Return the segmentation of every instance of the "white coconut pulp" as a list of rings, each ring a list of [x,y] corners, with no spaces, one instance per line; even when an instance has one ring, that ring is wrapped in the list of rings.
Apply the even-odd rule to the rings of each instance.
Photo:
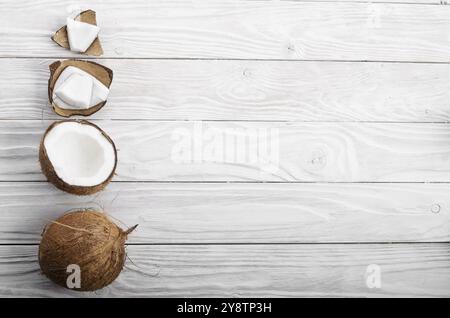
[[[109,89],[102,83],[92,75],[74,66],[67,66],[62,72],[56,81],[53,91],[53,95],[52,97],[54,102],[59,108],[66,109],[87,109],[107,100]]]
[[[100,30],[98,26],[74,20],[72,17],[67,18],[67,23],[66,28],[69,42],[70,50],[77,52],[85,52],[91,45],[97,37]]]
[[[75,186],[94,186],[103,183],[110,175],[114,169],[116,156],[115,151],[113,146],[100,130],[93,126],[76,122],[62,122],[51,129],[47,134],[44,141],[44,145],[48,158],[52,165],[58,177],[68,184]]]

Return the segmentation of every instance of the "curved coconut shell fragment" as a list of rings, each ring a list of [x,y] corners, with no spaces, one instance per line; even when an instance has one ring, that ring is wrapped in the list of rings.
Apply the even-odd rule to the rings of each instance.
[[[112,283],[118,276],[122,270],[126,259],[125,243],[128,235],[138,226],[136,225],[125,231],[120,228],[102,212],[89,209],[84,209],[68,213],[47,225],[43,232],[38,254],[39,264],[43,273],[51,280],[60,286],[78,291],[92,291],[100,289]],[[73,275],[74,265],[78,266],[80,273],[79,286],[67,286],[75,282],[68,277]]]
[[[52,37],[52,40],[60,46],[65,48],[70,49],[68,36],[66,26],[62,26]],[[75,20],[93,25],[97,25],[96,19],[96,15],[95,11],[91,10],[85,10],[75,17]],[[98,36],[91,45],[83,54],[95,56],[100,56],[104,53]]]
[[[72,59],[69,60],[57,61],[49,65],[50,73],[50,77],[48,83],[48,95],[50,103],[57,114],[64,117],[69,117],[74,115],[89,116],[97,112],[105,105],[107,101],[104,101],[86,109],[67,109],[59,107],[53,100],[53,91],[57,80],[66,67],[71,66],[77,67],[93,76],[109,89],[113,79],[113,71],[110,69],[104,66],[94,62]]]
[[[71,194],[80,195],[92,195],[102,190],[107,186],[114,176],[117,165],[117,148],[112,140],[101,128],[94,124],[85,120],[61,120],[53,123],[48,127],[41,140],[39,151],[39,160],[42,172],[46,177],[49,182],[59,189]],[[54,127],[67,122],[74,122],[86,125],[90,125],[100,131],[104,138],[112,145],[115,157],[114,160],[114,166],[110,174],[105,180],[98,184],[90,186],[82,186],[69,184],[59,177],[49,158],[44,143],[47,135]]]

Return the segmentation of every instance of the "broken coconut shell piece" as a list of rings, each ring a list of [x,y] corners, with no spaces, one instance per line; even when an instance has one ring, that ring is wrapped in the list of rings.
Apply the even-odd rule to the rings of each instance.
[[[52,37],[52,40],[62,47],[73,50],[77,52],[80,52],[80,47],[72,48],[70,46],[69,36],[67,28],[67,24],[58,30]],[[89,24],[97,27],[96,15],[95,11],[91,10],[87,10],[82,12],[73,19],[73,21],[78,22]],[[98,37],[96,35],[95,39],[85,51],[80,53],[94,56],[100,56],[104,53]],[[94,32],[99,30],[83,30],[87,28],[81,24],[78,25],[74,24],[74,30],[79,30],[79,35],[81,42],[86,36],[84,35],[91,36]],[[71,43],[80,42],[74,38]]]
[[[59,115],[65,117],[69,117],[74,115],[89,116],[100,110],[105,104],[113,78],[113,70],[94,62],[71,59],[70,60],[58,61],[53,63],[49,66],[50,72],[50,77],[48,83],[48,94],[49,100],[55,112]],[[82,96],[87,96],[87,100]]]
[[[79,195],[88,195],[96,193],[104,189],[113,177],[117,164],[117,151],[113,141],[104,131],[94,124],[84,120],[66,120],[56,122],[49,126],[41,140],[39,152],[39,159],[42,171],[48,181],[60,189],[69,193]]]

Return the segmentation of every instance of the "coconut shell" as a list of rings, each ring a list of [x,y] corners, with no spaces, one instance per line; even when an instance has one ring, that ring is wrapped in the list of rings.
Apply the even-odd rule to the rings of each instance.
[[[50,77],[48,83],[48,95],[50,103],[57,114],[64,117],[69,117],[74,115],[89,116],[100,110],[106,103],[106,101],[97,104],[87,109],[68,109],[60,108],[53,100],[53,91],[57,80],[66,67],[73,66],[78,68],[88,73],[94,77],[107,87],[110,88],[113,78],[113,71],[110,69],[104,66],[94,62],[71,59],[69,60],[57,61],[49,65],[50,73]]]
[[[70,49],[69,41],[66,26],[63,26],[52,36],[52,40],[60,46],[64,48]],[[96,17],[96,13],[92,10],[85,10],[75,17],[75,20],[93,25],[97,25]],[[103,51],[99,38],[97,37],[90,46],[83,54],[95,56],[101,56],[103,53]]]
[[[39,263],[42,271],[50,280],[63,287],[68,288],[67,281],[72,272],[67,270],[69,265],[78,265],[80,269],[80,288],[72,288],[79,291],[92,291],[103,288],[113,282],[119,275],[124,265],[126,257],[125,244],[128,234],[134,230],[137,225],[124,232],[102,212],[91,210],[80,210],[68,213],[47,225],[42,234],[42,238],[39,248]]]
[[[104,189],[109,183],[114,176],[117,165],[117,151],[114,143],[110,137],[100,128],[96,125],[85,120],[64,120],[55,122],[48,127],[41,140],[39,152],[39,160],[43,174],[46,176],[47,180],[61,190],[76,195],[89,195],[94,194]],[[48,133],[56,126],[65,122],[77,122],[83,124],[92,126],[100,131],[103,135],[112,145],[114,149],[115,159],[114,167],[111,173],[105,181],[97,185],[91,186],[83,186],[71,185],[62,180],[57,174],[48,156],[44,145],[44,141]]]

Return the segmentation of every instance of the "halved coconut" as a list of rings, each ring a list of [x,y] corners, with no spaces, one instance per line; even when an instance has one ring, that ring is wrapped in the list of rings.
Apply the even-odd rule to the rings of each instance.
[[[49,181],[61,190],[74,194],[81,195],[89,195],[102,190],[110,181],[114,175],[117,164],[117,153],[115,145],[109,136],[97,126],[87,121],[81,120],[66,120],[53,123],[46,131],[40,143],[39,156],[42,171]]]
[[[71,60],[58,61],[53,63],[49,66],[50,72],[50,78],[48,82],[48,92],[49,100],[55,112],[59,115],[65,117],[69,117],[73,115],[90,116],[102,108],[106,103],[110,87],[113,77],[113,70],[94,62],[71,59]]]
[[[62,27],[52,36],[52,40],[62,47],[86,54],[88,55],[99,56],[103,54],[103,50],[98,37],[97,36],[99,30],[97,26],[96,15],[95,11],[91,10],[87,10],[82,12],[74,18],[67,18],[67,25]],[[68,27],[72,33],[72,39],[69,38]],[[88,49],[85,47],[89,45]]]

